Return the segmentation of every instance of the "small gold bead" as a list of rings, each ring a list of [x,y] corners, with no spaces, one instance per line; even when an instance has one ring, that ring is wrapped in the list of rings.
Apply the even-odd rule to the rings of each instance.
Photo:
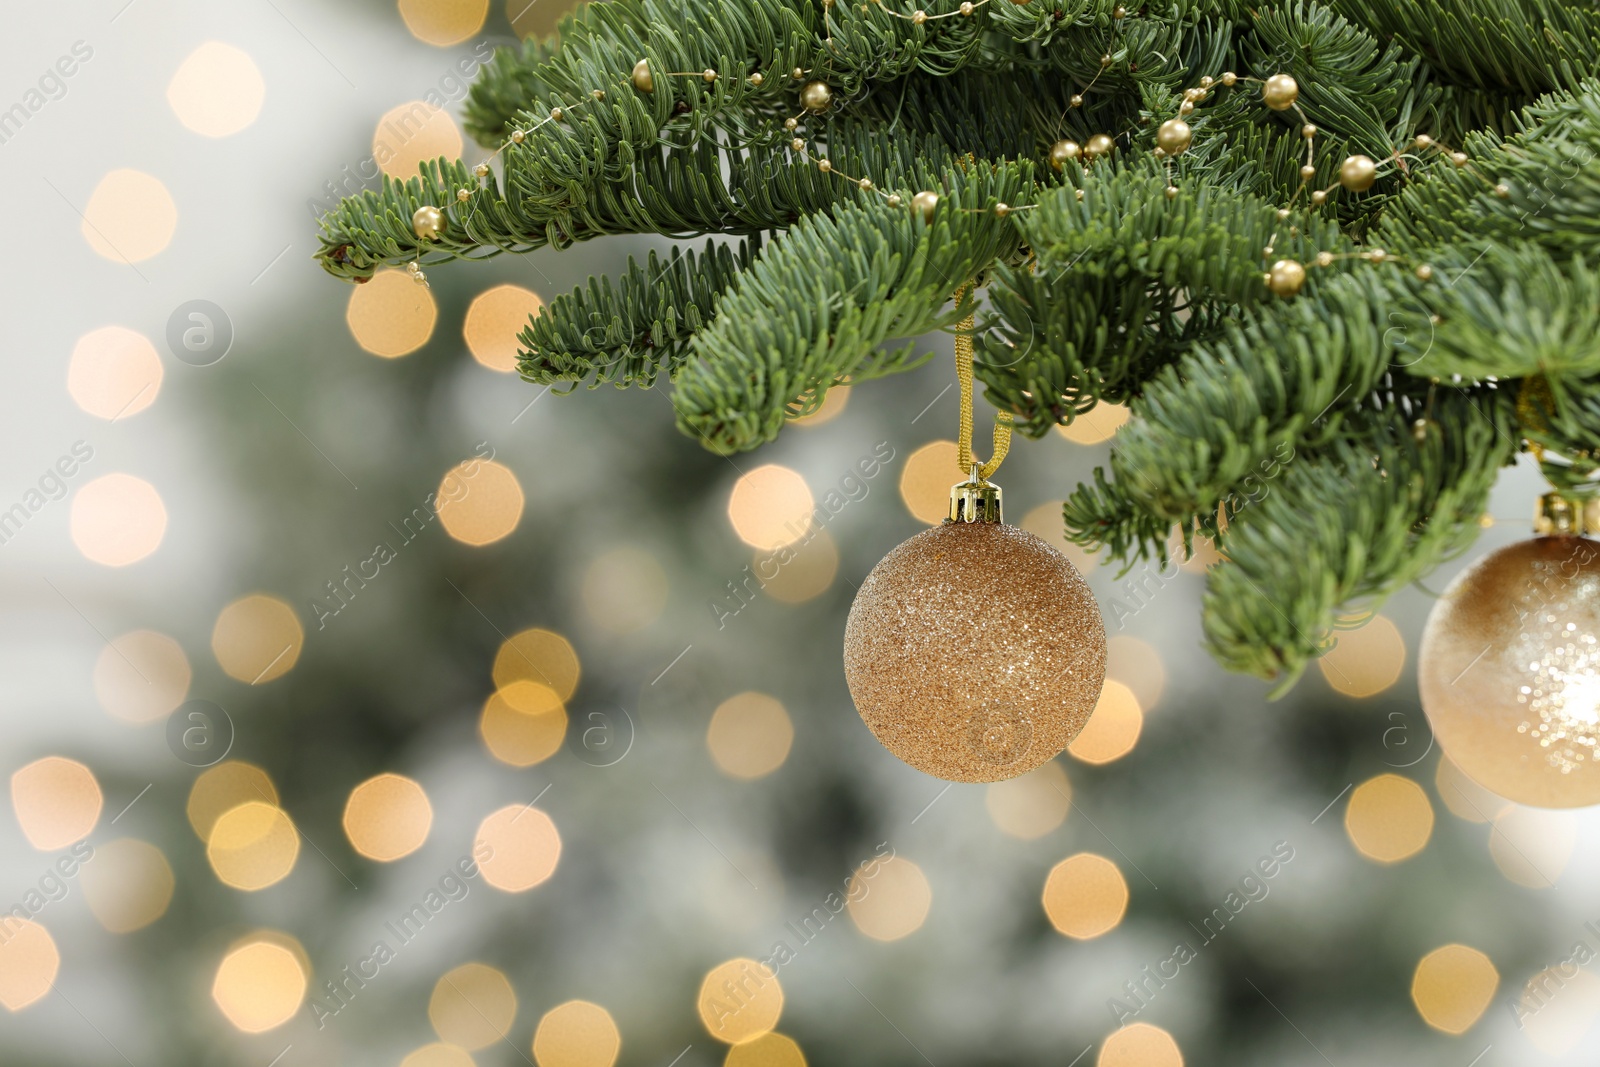
[[[469,201],[472,195],[470,189],[463,188],[458,190],[456,195],[458,202],[465,203]]]
[[[1347,157],[1340,165],[1339,174],[1340,185],[1353,192],[1360,192],[1371,188],[1376,181],[1377,173],[1377,165],[1371,158],[1364,155],[1356,154]]]
[[[1111,66],[1113,62],[1113,57],[1109,54],[1104,54],[1100,59],[1100,64],[1102,68]]]
[[[603,101],[606,95],[604,90],[597,89],[590,92],[592,97],[595,101]]]
[[[563,117],[564,113],[562,108],[558,107],[553,107],[550,112],[550,118],[554,121],[560,121]]]
[[[1427,264],[1422,264],[1415,269],[1415,276],[1420,280],[1426,282],[1431,280],[1433,276],[1433,268]]]
[[[525,133],[522,129],[517,129],[512,131],[510,138],[513,143],[522,144],[525,138]]]
[[[407,271],[412,274],[416,274],[420,269],[420,263],[413,261],[407,264],[406,267]]]
[[[804,79],[805,75],[804,71],[798,67],[794,67],[791,72],[791,78],[794,80],[799,81]]]
[[[832,101],[832,89],[826,82],[819,80],[812,80],[802,87],[800,97],[802,105],[808,110],[814,112],[821,112],[827,110]]]
[[[1190,101],[1186,100],[1179,105],[1179,114],[1185,116],[1190,114],[1195,110],[1195,105]]]
[[[412,220],[412,227],[415,234],[421,240],[437,240],[441,235],[444,224],[444,217],[442,211],[437,207],[430,205],[424,205],[415,210]]]
[[[1503,183],[1496,185],[1494,191],[1496,196],[1503,199],[1509,198],[1511,194],[1510,187]]]
[[[655,87],[652,73],[647,59],[642,58],[636,62],[631,75],[631,82],[638,91],[646,93],[653,93]]]
[[[1084,100],[1083,96],[1080,94],[1073,94],[1069,100],[1069,106],[1073,108],[1078,108],[1082,107]]]
[[[1425,442],[1430,428],[1432,424],[1430,420],[1426,418],[1419,418],[1412,423],[1412,433],[1414,440],[1420,443]]]
[[[1293,260],[1283,259],[1274,263],[1266,277],[1268,287],[1275,295],[1285,298],[1294,296],[1299,292],[1306,278],[1305,268],[1299,263]]]
[[[804,140],[797,137],[790,142],[791,149],[796,152],[803,152],[805,148],[805,144]]]
[[[1192,127],[1181,119],[1168,119],[1158,129],[1156,139],[1159,149],[1169,155],[1179,155],[1191,147],[1193,134]]]
[[[1298,96],[1298,84],[1292,76],[1285,74],[1276,74],[1264,81],[1262,89],[1262,99],[1269,109],[1280,111],[1289,109],[1296,103]]]
[[[1308,123],[1302,126],[1301,131],[1302,137],[1308,140],[1316,137],[1319,131],[1317,127],[1313,124]]]
[[[1182,95],[1184,100],[1189,101],[1193,101],[1203,98],[1204,92],[1197,87],[1192,87],[1184,90]]]
[[[889,207],[896,208],[900,207],[903,201],[899,194],[890,194],[887,198],[887,203]]]
[[[1113,9],[1113,18],[1117,20],[1125,19],[1128,13],[1127,9],[1123,6],[1119,5]]]
[[[702,74],[703,80],[707,83],[712,83],[716,81],[718,77],[718,71],[708,68]]]
[[[818,169],[824,173],[832,172],[832,163],[827,159],[825,158],[818,161]]]
[[[1076,189],[1076,200],[1082,202],[1085,198],[1085,190],[1081,189]]]
[[[973,14],[975,9],[971,0],[964,0],[959,9],[960,14],[964,16],[969,16]]]
[[[1209,89],[1215,84],[1215,80],[1210,75],[1201,77],[1200,84],[1201,88]]]
[[[1320,190],[1316,190],[1311,195],[1311,201],[1314,206],[1322,206],[1327,202],[1328,196],[1327,192]]]
[[[928,18],[927,13],[923,10],[919,9],[914,12],[911,17],[912,24],[920,25],[926,22]]]
[[[1168,200],[1174,200],[1179,194],[1180,190],[1176,186],[1168,185],[1165,190],[1165,195]]]
[[[1335,255],[1330,252],[1324,251],[1318,253],[1315,261],[1317,266],[1325,268],[1331,266],[1335,261]]]
[[[764,81],[763,75],[758,71],[749,75],[748,80],[749,84],[755,87],[760,87]]]
[[[1310,164],[1306,164],[1301,167],[1299,173],[1303,182],[1308,182],[1314,179],[1316,175],[1316,169],[1314,165]]]
[[[487,164],[481,163],[474,167],[474,175],[479,178],[485,178],[490,174],[490,169]]]
[[[798,126],[798,118],[790,117],[785,120],[784,125],[787,130],[794,131]]]
[[[425,274],[419,270],[413,273],[412,275],[414,282],[426,288],[428,285]]]
[[[1276,213],[1279,220],[1286,220],[1290,215],[1290,210],[1287,208],[1279,208]]]
[[[1056,171],[1061,171],[1066,163],[1078,159],[1081,151],[1080,147],[1075,141],[1063,139],[1056,142],[1052,145],[1049,154],[1049,159],[1052,166]]]
[[[1221,81],[1224,86],[1234,86],[1237,82],[1238,78],[1236,72],[1228,71],[1221,74]]]
[[[1269,244],[1263,248],[1263,258],[1270,258],[1275,252],[1274,246]]]
[[[1376,248],[1368,251],[1365,256],[1370,262],[1379,263],[1385,262],[1387,258],[1387,251],[1381,248]]]
[[[1003,202],[997,202],[993,209],[993,213],[998,217],[1003,218],[1009,215],[1011,211],[1011,207]]]
[[[1465,167],[1469,160],[1468,154],[1458,151],[1451,154],[1451,162],[1458,168]]]
[[[940,199],[937,193],[929,191],[920,191],[912,197],[912,210],[921,217],[925,223],[931,222]]]
[[[1158,159],[1164,159],[1168,157],[1168,153],[1161,147],[1158,146],[1153,149],[1153,156]]]
[[[873,184],[871,180],[867,178],[861,178],[858,183],[859,188],[865,191],[871,191],[873,188]]]
[[[1090,137],[1084,149],[1084,153],[1088,158],[1093,159],[1108,155],[1114,150],[1114,141],[1108,134],[1098,133]]]
[[[1416,148],[1420,150],[1424,150],[1434,145],[1434,139],[1430,136],[1426,134],[1418,134],[1415,138],[1414,143]]]

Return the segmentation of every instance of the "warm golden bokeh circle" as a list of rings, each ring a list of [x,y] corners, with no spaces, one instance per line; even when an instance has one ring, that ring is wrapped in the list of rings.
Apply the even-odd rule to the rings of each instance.
[[[1005,835],[1022,840],[1033,840],[1052,832],[1064,822],[1070,809],[1071,788],[1067,775],[1058,762],[1050,761],[1019,777],[990,784],[986,788],[985,804],[993,824]]]
[[[279,796],[268,774],[258,766],[241,761],[229,760],[209,768],[198,775],[190,791],[186,806],[186,814],[191,827],[202,842],[208,841],[217,821],[224,813],[249,801],[256,801],[273,806],[278,806]]]
[[[437,514],[446,531],[453,539],[474,546],[486,545],[504,539],[515,530],[522,515],[525,501],[522,489],[514,473],[507,466],[491,460],[471,459],[458,464],[444,475],[437,494]]]
[[[1063,501],[1055,501],[1033,508],[1025,514],[1020,524],[1021,528],[1037,536],[1067,557],[1080,574],[1087,576],[1098,564],[1098,558],[1090,554],[1080,546],[1066,539],[1063,515]]]
[[[353,287],[347,304],[346,321],[353,338],[364,351],[383,358],[398,358],[419,349],[430,340],[437,318],[437,307],[430,289],[416,283],[406,271],[384,269],[377,271],[366,283]]]
[[[847,909],[859,932],[875,940],[892,941],[903,938],[920,929],[926,920],[932,901],[931,886],[919,865],[899,856],[892,856],[887,859],[870,861],[852,875],[847,896]]]
[[[149,630],[138,630],[118,636],[101,649],[94,666],[93,682],[97,698],[102,708],[113,717],[132,723],[148,723],[163,719],[184,702],[192,679],[191,667],[181,646],[172,637]]]
[[[1453,1035],[1465,1032],[1480,1018],[1489,1005],[1499,984],[1499,975],[1491,960],[1481,951],[1462,944],[1448,944],[1430,952],[1420,960],[1415,970],[1411,990],[1412,1000],[1423,1020],[1434,1028]]]
[[[0,940],[0,1004],[13,1013],[43,998],[51,989],[60,967],[60,955],[53,939],[43,926],[27,919],[6,917],[5,940]]]
[[[54,851],[66,848],[88,836],[97,824],[103,805],[103,796],[98,782],[88,767],[78,761],[50,755],[30,763],[13,773],[10,784],[13,809],[24,835],[33,847],[42,851]]]
[[[157,397],[164,377],[163,365],[153,343],[140,332],[114,325],[95,329],[81,336],[74,347],[68,364],[67,389],[74,401],[85,413],[110,421],[134,415],[149,407]]]
[[[697,1009],[703,1023],[713,1038],[731,1044],[739,1044],[753,1039],[776,1028],[784,1003],[784,995],[776,975],[762,963],[749,958],[734,958],[712,968],[703,979],[697,1001]]]
[[[474,854],[479,853],[479,846],[487,845],[493,853],[478,866],[486,883],[505,892],[522,892],[540,885],[553,874],[559,862],[562,845],[558,830],[548,814],[522,803],[504,807],[490,814],[479,824],[474,841]]]
[[[1067,425],[1058,424],[1055,429],[1063,437],[1077,444],[1088,445],[1099,444],[1112,438],[1122,426],[1127,423],[1131,415],[1129,409],[1119,404],[1102,402]]]
[[[500,1041],[509,1032],[517,1011],[517,998],[506,975],[498,969],[482,963],[470,962],[456,967],[442,975],[435,984],[428,1005],[428,1015],[435,1031],[442,1040],[469,1050],[481,1049]]]
[[[454,162],[464,154],[461,133],[449,112],[424,101],[414,100],[395,106],[379,119],[373,138],[373,159],[386,174],[403,180],[418,177],[420,163],[441,158]]]
[[[419,783],[401,775],[384,773],[364,781],[353,789],[346,804],[341,824],[354,850],[366,858],[382,862],[394,861],[412,853],[425,844],[433,819],[433,811],[427,795]]]
[[[473,300],[464,317],[463,336],[471,354],[478,363],[495,371],[511,373],[516,371],[520,346],[517,336],[543,308],[543,302],[538,294],[517,285],[503,284],[486,290]]]
[[[1147,712],[1155,708],[1163,695],[1167,679],[1166,668],[1160,655],[1153,646],[1142,640],[1128,635],[1116,635],[1107,641],[1107,676],[1128,687],[1133,693],[1141,708]]]
[[[612,1067],[619,1055],[621,1044],[620,1033],[609,1012],[598,1004],[581,1000],[570,1000],[548,1011],[540,1020],[533,1039],[533,1054],[538,1067]]]
[[[811,413],[793,420],[792,425],[803,428],[812,428],[827,424],[843,413],[847,406],[850,393],[850,386],[833,386],[826,391],[820,404]]]
[[[769,1032],[756,1038],[733,1046],[728,1051],[722,1067],[806,1067],[807,1062],[800,1047],[791,1037],[775,1032]]]
[[[1138,699],[1129,687],[1117,681],[1106,680],[1094,711],[1083,728],[1068,746],[1067,751],[1073,757],[1090,764],[1104,764],[1123,757],[1135,747],[1142,731],[1143,715]]]
[[[292,939],[277,935],[270,938],[249,939],[229,950],[218,967],[212,986],[212,997],[225,1018],[236,1028],[246,1033],[261,1033],[287,1023],[301,1007],[307,990],[308,978],[302,959],[303,954],[284,942]]]
[[[93,251],[114,262],[132,264],[149,259],[163,251],[171,242],[177,223],[177,208],[165,185],[151,174],[125,168],[108,172],[93,190],[82,214],[81,232]]]
[[[771,696],[757,692],[744,692],[724,700],[714,712],[708,728],[706,742],[713,760],[723,772],[733,777],[748,780],[761,777],[779,768],[787,759],[794,737],[793,725],[783,704]]]
[[[943,521],[948,515],[951,486],[965,480],[967,475],[958,465],[959,451],[955,441],[939,440],[920,447],[908,457],[899,479],[899,491],[903,502],[914,518],[923,523],[931,525]]]
[[[1375,615],[1358,629],[1337,631],[1337,643],[1318,661],[1318,665],[1329,685],[1344,695],[1357,698],[1372,696],[1389,688],[1399,679],[1406,661],[1405,640],[1393,622],[1384,615]]]
[[[560,750],[568,724],[568,715],[558,695],[546,685],[520,679],[492,694],[485,703],[480,717],[479,730],[486,747],[494,758],[511,766],[526,767],[543,761]]]
[[[769,552],[793,544],[803,538],[812,528],[815,503],[809,486],[798,472],[778,464],[765,464],[741,475],[730,493],[727,514],[735,532],[740,539],[755,549]]]
[[[1482,787],[1465,775],[1449,757],[1441,755],[1435,771],[1435,785],[1441,800],[1450,811],[1458,817],[1470,822],[1479,823],[1490,822],[1512,803]]]
[[[207,839],[207,857],[218,879],[230,887],[245,891],[256,891],[276,884],[291,873],[299,853],[299,834],[288,814],[273,804],[252,800],[225,811],[216,820]]]
[[[470,1053],[459,1046],[447,1043],[436,1042],[415,1049],[401,1060],[399,1067],[475,1067],[475,1062]]]
[[[113,472],[94,479],[81,486],[72,499],[70,519],[71,536],[74,544],[88,560],[110,567],[125,566],[146,558],[161,545],[169,517],[159,493],[148,481],[122,472]]]
[[[492,669],[493,682],[498,689],[504,689],[518,681],[524,680],[536,682],[552,689],[563,702],[570,700],[576,690],[581,672],[579,660],[571,643],[558,633],[543,628],[530,628],[514,635],[503,643],[497,652]]]
[[[1129,898],[1128,886],[1120,871],[1112,861],[1097,854],[1082,852],[1061,861],[1048,873],[1042,896],[1043,907],[1048,918],[1057,931],[1069,937],[1080,940],[1096,938],[1116,927],[1122,920]]]
[[[803,603],[819,596],[831,587],[839,569],[839,553],[833,538],[826,529],[815,531],[799,544],[775,553],[755,551],[750,569],[762,583],[760,592],[781,602],[793,604]],[[725,606],[730,608],[738,606],[725,599]],[[749,597],[749,593],[741,590],[741,596]],[[792,558],[786,558],[785,553],[792,554]]]
[[[489,0],[399,0],[399,11],[408,29],[420,42],[442,47],[461,43],[482,29],[489,9]]]
[[[232,45],[209,40],[194,50],[181,64],[168,85],[166,99],[181,123],[195,133],[214,138],[226,137],[250,126],[259,115],[265,96],[265,84],[259,68],[248,53]]]
[[[1147,1023],[1133,1023],[1114,1032],[1105,1039],[1096,1061],[1096,1067],[1183,1067],[1184,1059],[1172,1035],[1163,1029]]]
[[[137,839],[121,838],[96,846],[92,859],[83,865],[80,876],[86,901],[93,915],[108,932],[127,933],[144,928],[162,917],[170,904],[175,888],[174,872],[164,854],[156,845]]]
[[[280,599],[263,594],[250,594],[232,602],[222,609],[213,628],[211,645],[219,665],[230,677],[253,685],[271,681],[288,672],[297,662],[304,640],[304,630],[292,607]]]
[[[622,547],[604,553],[594,559],[585,570],[582,582],[582,596],[587,615],[605,632],[620,635],[636,632],[649,626],[661,616],[668,599],[668,580],[665,572],[652,553],[633,547]]]
[[[1507,805],[1494,818],[1489,840],[1490,855],[1500,872],[1511,882],[1532,889],[1549,888],[1557,882],[1571,860],[1577,842],[1577,824],[1572,812]]]
[[[1381,864],[1399,863],[1420,852],[1428,843],[1434,824],[1434,813],[1426,794],[1417,783],[1408,778],[1386,773],[1368,780],[1355,788],[1351,795],[1345,814],[1345,827],[1352,844],[1365,857]]]

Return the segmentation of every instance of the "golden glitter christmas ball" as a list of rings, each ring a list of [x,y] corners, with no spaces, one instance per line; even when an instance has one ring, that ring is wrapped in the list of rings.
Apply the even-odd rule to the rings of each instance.
[[[1566,808],[1600,804],[1600,547],[1600,541],[1567,535],[1536,538],[1503,548],[1474,563],[1452,583],[1430,613],[1417,660],[1421,701],[1438,743],[1451,760],[1476,783],[1509,800],[1536,807]]]
[[[845,675],[858,712],[880,742],[899,758],[923,772],[950,781],[991,782],[1019,776],[1053,758],[1073,740],[1094,710],[1103,684],[1107,644],[1102,616],[1087,584],[1065,557],[1034,535],[997,521],[946,522],[900,544],[873,569],[857,593],[845,630]]]

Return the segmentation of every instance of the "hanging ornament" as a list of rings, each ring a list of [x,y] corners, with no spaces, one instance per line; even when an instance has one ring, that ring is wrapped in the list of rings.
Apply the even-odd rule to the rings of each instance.
[[[1600,507],[1590,501],[1587,513],[1558,493],[1544,497],[1535,529],[1547,535],[1505,547],[1474,563],[1452,582],[1430,614],[1419,653],[1418,670],[1422,706],[1442,749],[1474,782],[1514,802],[1537,807],[1566,808],[1600,804],[1600,542],[1580,535],[1600,531]]]
[[[990,782],[1016,777],[1053,758],[1073,740],[1095,709],[1105,676],[1106,638],[1102,617],[1088,585],[1065,557],[1038,537],[1002,522],[1000,489],[988,480],[1009,447],[1010,418],[997,419],[994,457],[983,467],[971,461],[971,317],[957,329],[957,358],[962,390],[961,457],[971,476],[953,487],[948,520],[901,543],[873,568],[858,591],[847,621],[844,645],[845,677],[859,713],[878,740],[900,759],[925,773],[951,781]]]

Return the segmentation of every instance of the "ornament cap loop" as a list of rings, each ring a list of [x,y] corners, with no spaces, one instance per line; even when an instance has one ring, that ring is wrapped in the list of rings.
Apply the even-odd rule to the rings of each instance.
[[[968,480],[954,485],[950,493],[950,504],[947,521],[953,523],[1002,523],[1002,492],[1000,487],[982,477],[977,463],[972,463]]]
[[[1574,499],[1560,492],[1553,491],[1542,495],[1538,501],[1533,522],[1534,532],[1540,536],[1562,535],[1579,536],[1600,534],[1600,498],[1588,500]]]

